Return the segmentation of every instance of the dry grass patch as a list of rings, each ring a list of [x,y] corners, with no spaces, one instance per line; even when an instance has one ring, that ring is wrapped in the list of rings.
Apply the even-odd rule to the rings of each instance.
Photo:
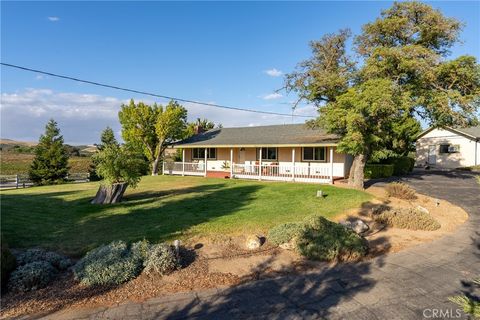
[[[441,227],[440,223],[433,218],[430,214],[422,210],[415,208],[393,208],[373,215],[374,221],[384,224],[388,226],[403,229],[432,231],[437,230]]]
[[[392,182],[385,187],[386,192],[389,197],[393,197],[406,200],[414,200],[417,198],[415,190],[403,183],[399,182]]]

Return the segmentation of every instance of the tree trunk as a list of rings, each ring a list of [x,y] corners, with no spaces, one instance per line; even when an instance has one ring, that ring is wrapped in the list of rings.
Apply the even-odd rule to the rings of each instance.
[[[363,189],[364,187],[364,171],[365,165],[367,161],[367,156],[363,154],[361,154],[356,156],[355,157],[350,171],[350,175],[348,184],[358,189]]]
[[[152,174],[150,175],[155,176],[159,175],[158,174],[158,168],[160,160],[160,159],[161,158],[157,157],[152,164]]]
[[[116,183],[111,186],[107,186],[101,185],[100,186],[95,197],[91,202],[93,204],[106,204],[119,203],[122,199],[124,193],[128,187],[128,183]]]

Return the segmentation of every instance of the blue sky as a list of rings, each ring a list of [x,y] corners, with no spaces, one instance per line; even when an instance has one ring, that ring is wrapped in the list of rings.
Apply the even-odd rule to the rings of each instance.
[[[310,55],[308,42],[330,32],[348,27],[357,35],[363,24],[377,18],[381,10],[389,7],[391,2],[371,2],[134,2],[1,2],[1,61],[146,91],[195,100],[262,110],[291,113],[290,104],[296,97],[273,93],[283,85],[283,74],[292,71],[296,64]],[[1,71],[2,108],[1,137],[26,140],[37,140],[48,118],[53,117],[59,122],[66,141],[73,143],[94,143],[105,126],[110,125],[119,133],[117,113],[121,103],[131,98],[147,101],[166,102],[152,97],[131,94],[14,70],[2,66]],[[464,54],[474,55],[480,58],[480,2],[431,2],[445,14],[463,21],[466,25],[461,37],[464,42],[452,49],[453,57]],[[187,104],[191,118],[206,117],[227,126],[255,125],[292,122],[292,118],[227,111]],[[315,109],[305,105],[296,110],[300,114],[316,115]],[[296,122],[305,121],[299,117]]]

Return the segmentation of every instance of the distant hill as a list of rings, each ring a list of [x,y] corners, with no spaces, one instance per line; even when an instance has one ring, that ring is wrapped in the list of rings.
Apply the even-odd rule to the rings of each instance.
[[[10,139],[0,138],[0,151],[12,152],[21,153],[33,153],[34,149],[38,142],[31,142],[14,140]],[[95,145],[70,145],[66,144],[68,149],[71,154],[76,155],[90,156],[98,150]]]

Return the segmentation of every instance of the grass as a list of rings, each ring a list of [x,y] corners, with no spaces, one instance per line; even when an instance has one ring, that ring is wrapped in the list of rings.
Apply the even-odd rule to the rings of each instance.
[[[31,154],[10,152],[0,151],[0,174],[5,175],[23,174],[27,174],[32,161],[35,155]],[[70,157],[69,161],[70,171],[72,173],[85,173],[89,171],[89,167],[91,163],[91,157]]]
[[[347,209],[360,206],[364,202],[370,200],[371,196],[364,192],[322,185],[266,182],[214,179],[206,179],[202,177],[187,177],[159,176],[157,177],[143,177],[137,189],[128,188],[124,202],[113,205],[93,205],[89,203],[97,191],[98,183],[69,184],[4,191],[0,191],[2,220],[1,231],[12,248],[20,248],[38,246],[76,256],[102,244],[115,240],[136,241],[145,238],[153,242],[165,241],[178,238],[184,240],[193,236],[208,236],[222,234],[238,234],[248,232],[260,232],[265,233],[272,227],[279,224],[298,221],[311,214],[321,215],[328,218],[342,213]],[[316,192],[319,188],[327,195],[324,199],[316,197]]]

